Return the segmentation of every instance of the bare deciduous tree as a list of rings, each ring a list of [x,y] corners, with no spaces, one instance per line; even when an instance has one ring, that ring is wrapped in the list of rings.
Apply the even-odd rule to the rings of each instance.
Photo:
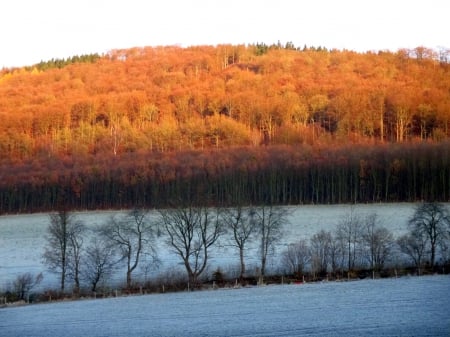
[[[84,230],[84,226],[82,222],[77,220],[68,210],[64,209],[56,213],[50,215],[50,223],[47,232],[47,244],[43,255],[44,261],[49,267],[51,271],[56,272],[60,274],[60,289],[63,293],[65,289],[65,282],[70,272],[76,284],[75,287],[79,287],[78,271],[79,265],[79,259],[82,241],[82,237]]]
[[[143,255],[150,255],[156,262],[156,253],[153,244],[156,228],[156,224],[152,222],[148,219],[148,212],[141,209],[134,209],[121,218],[113,217],[100,229],[101,235],[109,242],[111,246],[118,250],[121,260],[124,260],[126,264],[126,285],[129,290],[132,286],[132,273],[138,266]]]
[[[311,260],[312,270],[314,274],[323,275],[327,273],[328,267],[331,262],[331,249],[333,241],[331,233],[324,230],[322,230],[312,236],[310,240],[311,244]]]
[[[353,207],[348,214],[344,217],[338,225],[336,233],[336,239],[341,242],[342,246],[345,247],[347,264],[347,270],[350,271],[354,269],[358,261],[361,257],[361,251],[360,247],[362,239],[362,224],[361,217],[353,211]]]
[[[84,261],[82,271],[83,278],[91,285],[91,291],[95,292],[100,281],[101,282],[112,273],[115,264],[114,257],[114,248],[106,242],[94,236],[91,241],[90,245],[86,249],[84,255]]]
[[[436,250],[440,242],[447,239],[448,232],[448,228],[450,225],[450,218],[449,213],[445,207],[441,204],[432,202],[427,203],[423,203],[417,206],[413,215],[409,221],[409,226],[413,232],[423,233],[427,239],[428,243],[430,246],[430,267],[434,269],[436,257]]]
[[[163,210],[160,211],[161,224],[167,236],[167,244],[182,260],[188,275],[190,285],[198,286],[199,278],[206,269],[208,261],[211,246],[213,246],[223,232],[223,226],[217,211],[213,211],[205,207],[197,207],[190,206],[186,207]]]
[[[342,242],[338,240],[329,232],[331,234],[329,234],[331,238],[331,242],[329,250],[329,257],[331,269],[331,272],[336,273],[340,272],[339,273],[343,274],[343,271],[345,267],[345,258],[346,254],[343,253],[346,251],[346,247],[344,247]]]
[[[82,223],[78,221],[74,225],[69,238],[69,246],[70,258],[68,262],[68,276],[73,280],[74,284],[74,293],[78,294],[80,290],[80,271],[82,255],[83,242],[83,238],[85,231],[85,227]]]
[[[33,288],[41,283],[43,279],[43,277],[42,273],[40,273],[35,276],[34,276],[30,273],[27,273],[19,275],[13,283],[14,290],[19,300],[28,300],[28,298],[30,294],[30,292]]]
[[[255,219],[260,242],[260,283],[264,282],[264,278],[266,273],[267,261],[269,254],[275,250],[275,244],[281,240],[283,233],[283,227],[287,222],[287,217],[288,213],[286,209],[287,208],[270,206],[262,206],[255,208]]]
[[[245,257],[244,255],[247,242],[251,240],[255,234],[257,224],[254,220],[254,210],[251,208],[243,208],[239,206],[235,208],[227,209],[222,213],[222,218],[226,229],[230,229],[232,234],[232,245],[238,248],[240,261],[240,279],[242,279],[246,272]]]
[[[365,227],[362,238],[367,252],[366,257],[368,261],[374,277],[374,273],[382,270],[391,253],[394,242],[394,238],[391,232],[387,229],[379,225],[377,221],[377,216],[375,213],[368,215],[365,219]]]
[[[285,251],[282,254],[282,264],[285,266],[286,270],[289,274],[293,274],[299,276],[304,272],[305,268],[311,259],[311,252],[306,240],[300,240],[297,242],[289,244]]]
[[[400,249],[400,251],[412,259],[417,269],[419,276],[421,273],[421,268],[423,264],[423,259],[426,249],[427,244],[427,240],[424,234],[417,231],[413,231],[413,232],[406,234],[402,236],[397,239],[397,243]]]

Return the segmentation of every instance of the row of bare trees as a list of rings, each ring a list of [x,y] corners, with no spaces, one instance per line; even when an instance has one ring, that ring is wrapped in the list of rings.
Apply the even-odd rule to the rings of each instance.
[[[361,215],[351,210],[339,223],[334,231],[328,231],[322,230],[315,234],[309,240],[300,240],[289,245],[282,255],[282,264],[288,274],[300,275],[310,272],[314,278],[331,274],[344,276],[345,271],[349,277],[353,273],[363,270],[371,271],[373,276],[383,271],[388,265],[395,268],[399,266],[408,266],[412,263],[418,274],[426,267],[433,272],[438,265],[448,264],[450,260],[450,217],[448,211],[442,204],[434,203],[424,203],[417,206],[413,216],[408,220],[407,231],[396,239],[389,229],[381,224],[376,213]]]
[[[163,243],[180,259],[186,270],[189,282],[194,287],[198,286],[207,268],[211,249],[225,233],[232,231],[232,245],[238,248],[240,253],[241,279],[246,273],[244,256],[247,242],[259,239],[260,243],[261,264],[259,277],[263,278],[266,272],[267,257],[281,238],[283,225],[287,222],[287,212],[285,208],[264,206],[259,207],[218,210],[205,207],[188,206],[159,210],[157,217],[144,209],[135,209],[122,216],[114,216],[88,234],[88,228],[71,213],[64,209],[50,216],[50,224],[48,228],[47,243],[43,257],[50,270],[58,274],[60,278],[60,291],[65,292],[67,279],[72,281],[74,293],[79,292],[81,279],[89,284],[92,291],[96,291],[98,285],[111,276],[118,264],[122,263],[126,270],[126,288],[131,289],[134,285],[132,274],[144,261],[156,268],[160,262],[157,255],[158,246]],[[90,242],[84,243],[89,236]]]
[[[309,240],[303,239],[288,245],[282,255],[282,265],[285,269],[285,273],[298,276],[302,276],[309,272],[314,279],[323,277],[329,274],[337,276],[343,276],[345,271],[349,277],[352,272],[369,269],[374,274],[383,270],[386,263],[390,260],[395,249],[395,240],[392,232],[380,224],[375,213],[362,216],[351,211],[346,217],[341,220],[334,231],[321,230],[312,236]]]
[[[94,293],[99,284],[106,283],[121,263],[126,268],[126,289],[132,289],[136,283],[133,278],[133,272],[145,262],[155,268],[160,264],[157,253],[163,244],[176,256],[185,268],[189,284],[193,287],[200,286],[208,269],[212,248],[220,243],[234,247],[239,253],[239,280],[251,275],[261,283],[268,272],[268,259],[282,243],[289,217],[288,210],[284,207],[265,206],[218,209],[189,206],[159,210],[156,214],[137,208],[121,216],[112,217],[106,222],[89,233],[87,227],[75,218],[73,213],[63,210],[51,215],[46,247],[43,256],[49,268],[60,276],[60,291],[64,293],[66,281],[72,281],[74,292],[80,291],[80,281],[86,282]],[[450,262],[450,219],[449,212],[444,205],[436,203],[417,204],[414,214],[408,221],[408,231],[396,239],[390,230],[381,224],[376,214],[360,215],[353,208],[339,222],[334,231],[321,230],[309,238],[296,241],[287,245],[281,253],[280,273],[298,278],[309,274],[314,280],[329,275],[350,277],[361,270],[370,271],[374,275],[384,270],[387,266],[407,266],[413,264],[419,275],[425,266],[434,271],[436,266]],[[247,271],[246,256],[251,247],[258,247],[258,276]]]

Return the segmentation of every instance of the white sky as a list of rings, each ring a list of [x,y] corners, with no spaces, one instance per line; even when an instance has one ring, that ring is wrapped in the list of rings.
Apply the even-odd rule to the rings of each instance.
[[[324,46],[328,48],[349,49],[359,51],[410,48],[424,46],[429,48],[450,47],[450,0],[250,0],[37,0],[0,0],[0,68],[29,65],[53,58],[61,58],[94,52],[103,53],[109,50],[139,46],[174,45],[186,46],[204,44],[214,45],[225,43],[237,44],[263,42],[267,44],[292,41],[296,46]]]

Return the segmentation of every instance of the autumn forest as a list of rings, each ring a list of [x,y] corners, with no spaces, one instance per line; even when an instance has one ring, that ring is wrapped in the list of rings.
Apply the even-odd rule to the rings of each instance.
[[[329,203],[432,200],[450,201],[450,54],[421,47],[410,50],[361,53],[310,47],[298,48],[291,44],[259,44],[183,47],[172,46],[114,50],[104,55],[86,55],[44,62],[28,67],[0,70],[0,213],[46,211],[55,209],[63,203],[73,209],[93,209],[170,206],[179,202],[200,203],[208,205]]]

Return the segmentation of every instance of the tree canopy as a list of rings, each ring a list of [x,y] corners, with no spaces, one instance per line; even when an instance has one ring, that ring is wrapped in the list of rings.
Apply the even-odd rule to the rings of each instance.
[[[267,144],[303,144],[387,141],[400,142],[416,139],[440,141],[449,137],[450,103],[449,63],[436,52],[422,47],[395,52],[362,53],[314,48],[296,48],[292,44],[267,46],[259,43],[254,45],[232,45],[181,47],[151,47],[112,51],[106,55],[85,55],[59,60],[52,60],[20,69],[5,69],[0,72],[0,158],[28,158],[42,155],[90,155],[98,153],[115,154],[147,149],[158,151]]]
[[[54,209],[62,190],[70,192],[69,204],[76,208],[129,207],[160,204],[171,198],[207,192],[215,204],[235,200],[240,193],[247,202],[264,201],[270,188],[276,203],[303,202],[331,202],[434,199],[449,200],[448,146],[450,113],[450,68],[446,51],[437,52],[423,47],[395,52],[362,53],[309,47],[297,48],[292,43],[267,45],[258,43],[247,45],[196,46],[185,48],[170,46],[114,50],[104,55],[89,55],[45,62],[34,66],[0,71],[0,206],[1,212]]]

